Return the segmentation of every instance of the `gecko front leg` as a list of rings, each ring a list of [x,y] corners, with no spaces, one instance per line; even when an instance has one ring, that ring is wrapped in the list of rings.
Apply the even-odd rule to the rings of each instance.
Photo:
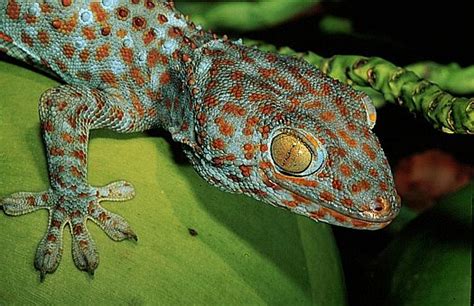
[[[92,274],[98,265],[99,259],[96,247],[86,227],[86,221],[90,219],[97,223],[113,240],[138,239],[124,218],[116,214],[109,212],[100,205],[101,200],[122,201],[130,199],[135,195],[132,185],[124,181],[115,182],[103,187],[91,187],[87,181],[87,148],[90,129],[107,128],[122,132],[132,132],[146,129],[153,125],[154,118],[143,118],[144,114],[137,112],[133,105],[121,97],[108,94],[101,91],[80,86],[63,85],[45,92],[40,99],[40,121],[47,153],[50,187],[47,191],[35,193],[27,192],[16,193],[0,200],[0,204],[7,215],[21,215],[40,209],[47,209],[49,213],[49,221],[48,230],[39,244],[35,259],[35,266],[43,280],[46,274],[54,272],[58,266],[62,255],[62,234],[65,224],[70,226],[72,238],[72,251],[75,264],[78,268]]]

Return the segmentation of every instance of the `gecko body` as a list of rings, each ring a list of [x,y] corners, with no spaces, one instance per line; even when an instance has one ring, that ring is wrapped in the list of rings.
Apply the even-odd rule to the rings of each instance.
[[[99,202],[108,200],[119,201],[131,199],[134,194],[132,185],[124,181],[118,181],[102,187],[90,186],[87,181],[87,145],[90,129],[106,128],[125,133],[160,127],[170,132],[174,140],[183,144],[183,149],[196,170],[206,181],[228,192],[242,193],[272,205],[285,208],[318,221],[359,229],[377,229],[385,226],[398,214],[400,201],[395,189],[389,165],[377,138],[371,130],[375,122],[375,110],[368,96],[332,79],[302,60],[259,51],[204,31],[176,11],[172,2],[103,0],[94,2],[64,0],[34,1],[0,0],[0,51],[58,76],[65,84],[46,91],[40,99],[39,108],[41,126],[47,154],[50,188],[43,192],[19,192],[1,199],[0,204],[7,215],[19,215],[39,209],[47,209],[50,215],[48,229],[38,247],[34,263],[42,277],[56,270],[62,254],[61,234],[65,225],[71,226],[73,260],[79,269],[93,273],[98,264],[97,249],[86,227],[86,220],[94,220],[113,240],[136,239],[136,235],[124,218],[103,208]]]

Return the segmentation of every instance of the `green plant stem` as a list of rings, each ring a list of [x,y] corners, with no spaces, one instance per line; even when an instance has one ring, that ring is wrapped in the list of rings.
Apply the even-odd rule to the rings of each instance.
[[[452,63],[447,65],[443,65],[433,62],[419,62],[406,66],[405,68],[415,73],[420,77],[431,81],[437,84],[442,88],[453,94],[459,95],[474,94],[474,66],[463,68],[456,63]]]

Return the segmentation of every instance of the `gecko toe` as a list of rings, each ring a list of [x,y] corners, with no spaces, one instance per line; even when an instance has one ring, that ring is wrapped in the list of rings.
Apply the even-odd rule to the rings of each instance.
[[[72,236],[72,249],[73,259],[75,264],[77,268],[90,274],[98,267],[99,262],[99,258],[97,250],[95,243],[92,239],[86,227],[83,219],[79,218],[76,220],[72,219],[71,226],[73,235]]]
[[[105,186],[97,188],[97,194],[99,201],[123,201],[131,199],[135,196],[134,188],[132,184],[125,181],[116,181]]]
[[[114,213],[108,211],[98,204],[95,204],[92,210],[90,215],[93,221],[101,227],[110,238],[116,241],[119,241],[127,239],[137,240],[137,237],[126,220],[122,217]]]
[[[57,268],[60,262],[62,254],[62,237],[61,233],[62,229],[54,226],[50,226],[48,230],[39,244],[37,250],[35,260],[35,267],[40,273],[40,280],[43,281],[47,273],[53,273]]]
[[[35,211],[39,209],[49,208],[51,206],[48,200],[50,196],[50,191],[44,192],[20,192],[12,194],[10,196],[0,199],[0,206],[6,214],[16,216],[26,214]]]

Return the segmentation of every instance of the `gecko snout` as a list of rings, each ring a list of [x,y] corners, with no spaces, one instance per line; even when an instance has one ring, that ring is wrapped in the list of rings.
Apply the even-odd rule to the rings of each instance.
[[[388,217],[394,213],[394,210],[398,210],[400,199],[398,196],[390,196],[390,198],[383,196],[377,196],[373,202],[368,205],[368,209],[363,212],[370,217],[379,219]]]

